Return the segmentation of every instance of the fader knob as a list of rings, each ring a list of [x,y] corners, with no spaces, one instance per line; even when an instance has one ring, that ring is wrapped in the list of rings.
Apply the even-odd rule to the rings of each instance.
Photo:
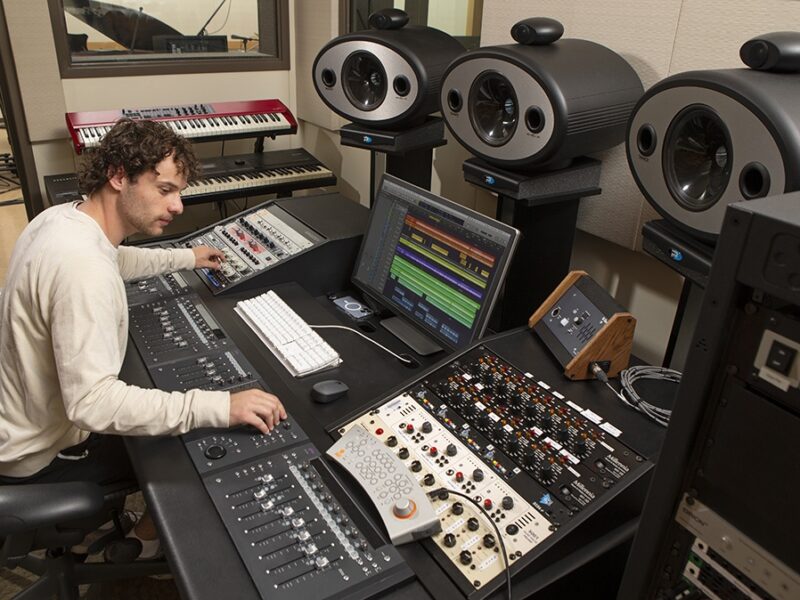
[[[456,542],[456,536],[451,533],[449,533],[444,536],[444,545],[449,548],[451,548],[455,546]]]
[[[205,449],[204,454],[208,459],[215,460],[220,459],[225,456],[227,452],[225,447],[215,444],[210,446]]]
[[[472,556],[470,552],[466,550],[465,550],[460,553],[459,557],[459,561],[460,561],[462,565],[469,565],[472,561]]]
[[[546,463],[541,467],[539,475],[541,479],[546,481],[551,479],[553,475],[553,470],[551,464]]]
[[[475,531],[479,529],[479,523],[478,519],[474,517],[470,517],[467,522],[467,526],[470,531]]]
[[[584,455],[587,451],[587,447],[586,440],[581,437],[576,441],[575,446],[575,452],[580,456]]]

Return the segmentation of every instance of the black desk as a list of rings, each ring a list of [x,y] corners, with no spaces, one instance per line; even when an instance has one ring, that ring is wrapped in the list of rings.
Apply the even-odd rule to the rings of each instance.
[[[233,597],[244,600],[258,600],[258,594],[196,472],[179,438],[128,438],[126,442],[143,491],[157,525],[181,595],[186,599],[205,600]],[[254,295],[253,291],[214,298],[193,273],[187,278],[226,331],[260,373],[272,392],[276,393],[316,445],[323,450],[333,442],[324,428],[419,375],[443,355],[427,358],[417,357],[422,366],[413,370],[347,331],[324,330],[324,337],[338,350],[344,361],[339,368],[299,380],[292,378],[233,311],[236,301]],[[624,432],[620,439],[648,458],[656,458],[665,431],[619,403],[600,383],[573,383],[564,379],[559,366],[531,333],[525,331],[503,336],[486,344],[491,350],[553,385],[570,399],[607,417]],[[639,516],[647,485],[644,476],[607,509],[599,513],[538,561],[519,582],[518,599],[542,586],[536,575],[544,567]],[[457,598],[458,592],[419,543],[400,546],[401,554],[418,576],[383,598]],[[325,298],[312,298],[299,284],[283,284],[273,287],[309,324],[353,324]],[[317,380],[339,378],[351,387],[348,397],[326,406],[310,402],[309,389]],[[131,383],[150,386],[149,377],[134,347],[130,343],[121,377]],[[409,351],[380,327],[370,336],[400,353]],[[351,490],[369,513],[372,508],[359,490]]]

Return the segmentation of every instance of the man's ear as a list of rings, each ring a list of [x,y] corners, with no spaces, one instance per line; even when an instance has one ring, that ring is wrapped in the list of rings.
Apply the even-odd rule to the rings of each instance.
[[[116,191],[121,191],[123,179],[125,179],[126,175],[124,169],[121,167],[109,167],[107,175],[109,185]]]

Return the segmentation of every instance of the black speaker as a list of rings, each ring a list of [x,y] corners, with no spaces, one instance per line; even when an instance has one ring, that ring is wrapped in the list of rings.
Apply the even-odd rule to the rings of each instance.
[[[435,28],[403,25],[408,16],[394,8],[371,15],[370,22],[376,29],[341,35],[325,45],[316,57],[313,67],[313,80],[315,88],[323,101],[336,113],[356,123],[395,130],[421,123],[428,114],[438,111],[438,100],[441,78],[445,67],[465,49],[455,38]]]
[[[800,554],[796,548],[800,533],[796,499],[800,496],[800,271],[800,192],[731,205],[727,208],[703,305],[669,426],[619,592],[619,599],[759,598],[800,599]]]
[[[669,77],[654,85],[642,98],[631,117],[626,140],[628,161],[635,180],[648,201],[666,218],[700,240],[713,242],[718,236],[726,208],[729,204],[800,189],[800,81],[800,75],[745,69],[728,69],[686,72]]]
[[[457,139],[474,154],[495,165],[514,170],[542,167],[555,168],[567,165],[574,157],[606,149],[622,142],[628,118],[643,92],[641,81],[631,66],[620,56],[605,46],[587,40],[558,38],[564,27],[551,19],[529,19],[515,25],[511,34],[526,43],[485,47],[461,55],[448,66],[442,86],[440,101],[446,124]]]

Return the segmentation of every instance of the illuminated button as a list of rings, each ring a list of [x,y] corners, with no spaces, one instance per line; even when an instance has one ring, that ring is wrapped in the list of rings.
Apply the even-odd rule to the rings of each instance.
[[[462,472],[458,471],[457,473],[456,471],[455,477],[456,481],[460,483],[463,482],[464,478],[464,476]]]
[[[432,457],[436,457],[438,455],[438,451],[436,447],[431,447],[429,451],[429,452]]]
[[[379,429],[376,429],[375,434],[379,436],[383,434],[384,432],[385,431],[381,428],[377,428]]]
[[[405,427],[407,433],[412,433],[414,432],[414,428],[413,424],[410,423],[406,425],[406,429]]]
[[[493,502],[490,498],[486,498],[484,501],[483,505],[486,510],[491,510],[493,506]]]

